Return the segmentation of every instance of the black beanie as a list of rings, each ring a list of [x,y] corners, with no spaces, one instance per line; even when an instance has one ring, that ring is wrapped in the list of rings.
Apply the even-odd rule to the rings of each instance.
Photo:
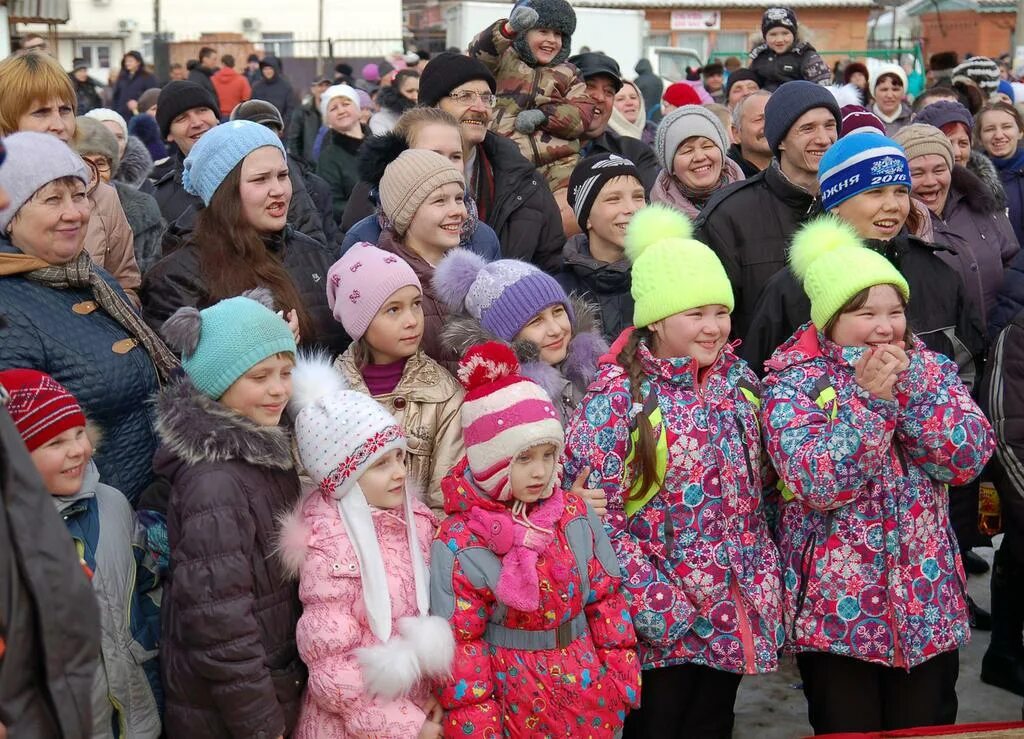
[[[568,204],[572,207],[578,224],[583,232],[587,232],[587,223],[593,204],[604,186],[609,180],[622,176],[632,176],[642,183],[639,173],[634,163],[630,160],[615,154],[605,153],[588,157],[579,162],[570,176],[567,195]]]
[[[219,107],[208,90],[197,83],[186,80],[177,80],[169,83],[162,88],[157,101],[157,118],[162,138],[167,138],[172,121],[183,113],[196,108],[209,108],[217,115]]]
[[[797,36],[798,28],[796,15],[792,9],[784,7],[770,7],[763,13],[761,26],[762,36],[766,36],[769,30],[778,27],[782,27],[792,32],[794,38]]]
[[[748,68],[743,67],[731,72],[728,77],[725,87],[725,95],[727,101],[732,87],[736,82],[743,81],[755,81],[760,88],[761,83],[760,79],[754,71]]]
[[[463,54],[445,51],[434,57],[420,75],[418,98],[419,105],[430,107],[434,107],[453,90],[464,83],[475,80],[482,80],[486,82],[492,93],[496,91],[496,81],[490,71],[479,61]]]
[[[779,157],[779,145],[799,118],[807,112],[816,108],[825,108],[834,116],[838,132],[842,124],[842,117],[836,98],[827,87],[804,80],[797,80],[784,83],[773,92],[765,107],[765,120],[764,135],[774,157]]]

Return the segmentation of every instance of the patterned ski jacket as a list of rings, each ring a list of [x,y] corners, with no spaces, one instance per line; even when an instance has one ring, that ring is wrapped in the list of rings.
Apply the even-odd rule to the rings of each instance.
[[[970,639],[964,572],[949,518],[948,488],[966,484],[979,474],[995,448],[991,427],[957,376],[956,364],[915,339],[908,368],[896,383],[894,402],[870,396],[855,382],[854,365],[866,349],[839,346],[824,338],[811,323],[805,325],[767,361],[762,418],[765,446],[784,484],[777,533],[784,571],[784,603],[788,652],[826,651],[888,666],[912,668],[940,653],[961,647]]]

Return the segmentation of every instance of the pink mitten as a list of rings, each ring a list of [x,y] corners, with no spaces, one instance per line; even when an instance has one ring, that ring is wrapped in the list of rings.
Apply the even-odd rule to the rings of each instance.
[[[487,543],[489,549],[500,556],[506,554],[516,542],[515,529],[517,528],[509,514],[488,511],[477,508],[473,508],[469,513],[468,527]]]

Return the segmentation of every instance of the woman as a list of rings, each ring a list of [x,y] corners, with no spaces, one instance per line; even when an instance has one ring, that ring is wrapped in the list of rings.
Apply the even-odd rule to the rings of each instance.
[[[902,128],[910,123],[913,113],[912,108],[904,102],[907,85],[906,72],[897,64],[884,64],[877,67],[871,87],[874,103],[871,109],[884,123],[886,135],[891,137]]]
[[[860,62],[850,62],[843,70],[842,76],[845,84],[852,84],[859,90],[861,97],[861,105],[866,106],[871,104],[871,96],[869,86],[869,80],[870,74],[866,65]]]
[[[397,73],[391,85],[380,90],[376,100],[379,110],[370,117],[368,125],[372,135],[382,135],[391,131],[403,113],[415,106],[417,102],[420,75],[416,70],[404,69]]]
[[[125,120],[130,119],[137,111],[138,99],[146,90],[160,86],[155,76],[146,71],[142,56],[139,52],[134,50],[126,53],[122,59],[121,70],[114,87],[112,106]]]
[[[675,110],[663,119],[658,127],[654,149],[662,169],[651,192],[651,203],[663,203],[681,211],[692,219],[696,217],[713,194],[730,183],[745,179],[740,166],[727,156],[729,144],[728,136],[719,118],[702,106],[688,105]]]
[[[1024,150],[1021,146],[1021,139],[1024,134],[1024,120],[1015,106],[1000,102],[985,106],[975,118],[974,139],[982,147],[997,169],[1006,194],[1008,206],[1008,217],[1020,244],[1024,244]]]
[[[348,85],[334,85],[321,94],[320,109],[323,122],[328,131],[322,143],[315,172],[330,184],[333,200],[333,213],[336,221],[341,224],[348,200],[360,178],[357,169],[357,155],[370,130],[360,122],[360,105],[356,91]]]
[[[331,254],[316,242],[286,224],[292,191],[283,146],[273,130],[249,121],[235,121],[218,126],[205,133],[185,161],[182,179],[185,190],[201,198],[205,207],[199,211],[196,227],[185,244],[158,262],[147,274],[143,286],[143,313],[148,323],[158,329],[179,307],[188,306],[203,308],[256,287],[270,288],[279,310],[286,314],[302,345],[321,348],[335,355],[343,351],[349,340],[329,309],[324,282],[331,263]]]
[[[616,93],[614,101],[614,108],[608,125],[612,130],[620,135],[642,140],[645,144],[653,145],[657,128],[657,124],[647,119],[645,101],[639,87],[632,81],[624,80],[621,89]]]
[[[95,266],[83,246],[93,207],[86,193],[90,176],[82,159],[54,136],[27,131],[6,137],[7,159],[0,173],[0,187],[10,195],[10,204],[0,211],[0,311],[5,319],[0,330],[0,368],[28,367],[48,373],[79,399],[91,421],[104,433],[95,460],[103,478],[134,502],[151,479],[151,462],[156,443],[148,401],[178,362],[127,301],[124,292],[107,272]]]

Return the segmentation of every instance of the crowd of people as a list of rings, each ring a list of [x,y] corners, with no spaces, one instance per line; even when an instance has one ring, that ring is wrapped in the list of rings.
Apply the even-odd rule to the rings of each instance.
[[[606,53],[572,49],[575,15],[567,0],[522,0],[463,49],[338,70],[300,102],[276,57],[249,58],[245,71],[210,47],[162,87],[132,51],[106,99],[78,60],[70,75],[38,44],[0,62],[0,569],[0,736],[231,737],[731,737],[738,686],[795,657],[814,733],[878,731],[956,723],[960,650],[978,630],[992,632],[980,679],[1024,697],[1024,120],[1013,100],[1024,88],[998,59],[933,54],[926,76],[896,63],[827,67],[788,8],[767,8],[748,64],[712,62],[666,88],[643,59],[631,81]],[[1000,531],[989,614],[970,599],[966,578],[990,567],[975,551]]]

